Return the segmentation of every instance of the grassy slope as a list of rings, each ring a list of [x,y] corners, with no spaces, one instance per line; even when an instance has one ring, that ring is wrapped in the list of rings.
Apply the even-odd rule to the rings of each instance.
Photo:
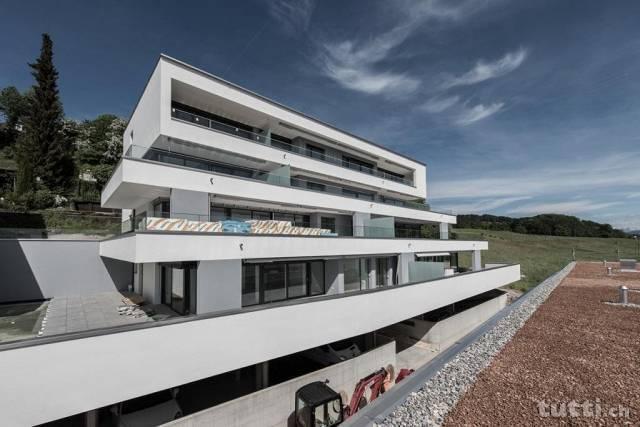
[[[570,237],[527,235],[509,232],[474,229],[457,229],[458,238],[466,240],[487,240],[489,244],[489,251],[483,251],[482,258],[483,263],[502,262],[521,264],[521,273],[526,276],[520,281],[516,283],[511,287],[524,290],[539,283],[551,274],[557,271],[572,260],[572,248],[576,253],[576,260],[599,261],[605,259],[613,261],[618,259],[618,249],[621,258],[637,258],[635,240],[631,239]],[[461,254],[460,259],[461,266],[470,266],[470,256],[466,254]]]

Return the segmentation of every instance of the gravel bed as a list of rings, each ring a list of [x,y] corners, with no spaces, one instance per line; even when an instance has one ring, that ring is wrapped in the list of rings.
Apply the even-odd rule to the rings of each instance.
[[[478,374],[489,365],[492,359],[510,340],[536,310],[547,298],[559,283],[571,272],[576,263],[570,263],[565,268],[541,283],[524,296],[524,300],[501,320],[496,325],[448,363],[433,377],[426,382],[419,390],[408,395],[405,401],[400,405],[378,425],[387,426],[440,426],[449,412],[468,388],[473,384]]]

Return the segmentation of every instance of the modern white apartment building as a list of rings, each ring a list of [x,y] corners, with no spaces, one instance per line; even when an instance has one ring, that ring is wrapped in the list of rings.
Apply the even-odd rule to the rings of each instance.
[[[454,215],[431,211],[427,204],[427,172],[424,164],[319,121],[170,57],[161,56],[133,113],[125,133],[123,158],[102,193],[102,206],[123,209],[123,234],[100,242],[100,257],[133,264],[132,290],[151,304],[163,304],[182,318],[48,343],[47,352],[21,347],[3,354],[3,363],[44,365],[56,359],[56,371],[43,374],[48,378],[15,384],[16,397],[30,392],[55,401],[21,419],[35,423],[60,418],[251,365],[346,338],[367,333],[508,284],[520,279],[519,265],[482,268],[481,252],[487,249],[487,242],[449,239],[449,227],[457,221]],[[459,253],[471,253],[472,271],[460,272],[457,261]],[[53,385],[64,374],[65,398],[55,397]],[[91,382],[91,393],[81,392]]]

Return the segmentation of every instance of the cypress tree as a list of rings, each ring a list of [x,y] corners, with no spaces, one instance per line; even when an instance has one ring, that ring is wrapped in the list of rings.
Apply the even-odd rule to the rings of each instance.
[[[31,145],[31,152],[37,156],[32,162],[34,171],[41,177],[44,184],[51,190],[60,191],[69,187],[74,177],[73,147],[72,142],[65,137],[63,131],[64,116],[57,85],[58,73],[53,63],[52,41],[48,34],[43,34],[41,52],[39,57],[35,63],[29,65],[32,69],[32,74],[36,81],[25,126],[27,146]]]

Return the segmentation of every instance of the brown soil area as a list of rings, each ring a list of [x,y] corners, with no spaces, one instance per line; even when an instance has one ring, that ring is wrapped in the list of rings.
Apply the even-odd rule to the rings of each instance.
[[[623,283],[630,287],[640,288],[640,273],[620,273],[615,265],[613,276],[607,276],[602,263],[578,263],[570,275],[563,281],[479,376],[476,382],[465,394],[444,422],[447,426],[471,425],[640,425],[640,309],[608,305],[603,301],[617,301],[618,287]],[[628,409],[628,417],[614,417],[608,413],[610,408],[618,409],[620,405]],[[571,411],[566,406],[563,415],[561,403],[569,404],[572,400],[580,404],[592,402],[593,407],[580,406]],[[551,406],[539,406],[540,401]],[[551,409],[561,410],[552,414]]]

